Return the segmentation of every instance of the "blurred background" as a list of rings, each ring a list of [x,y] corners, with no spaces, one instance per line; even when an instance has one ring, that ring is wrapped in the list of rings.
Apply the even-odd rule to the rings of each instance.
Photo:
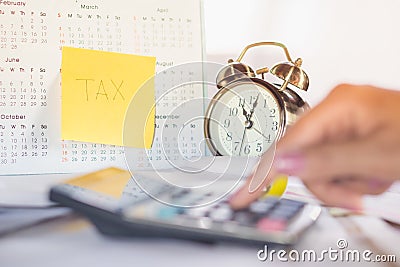
[[[303,61],[303,67],[311,79],[308,93],[304,95],[311,105],[315,105],[324,98],[336,84],[343,82],[361,84],[369,84],[392,89],[400,90],[400,36],[398,28],[400,24],[400,1],[394,0],[324,0],[304,0],[300,1],[290,0],[249,0],[243,1],[221,0],[204,0],[205,29],[207,60],[221,63],[225,63],[230,57],[236,59],[244,47],[250,43],[262,41],[278,41],[284,43],[288,48],[292,58],[302,57]],[[272,67],[275,63],[286,60],[283,50],[276,48],[253,48],[242,61],[255,69],[266,66]]]

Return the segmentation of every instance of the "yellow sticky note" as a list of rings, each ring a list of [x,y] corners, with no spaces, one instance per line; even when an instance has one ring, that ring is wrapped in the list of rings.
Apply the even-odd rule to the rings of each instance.
[[[151,57],[66,47],[63,47],[61,72],[62,100],[61,139],[68,140],[144,148],[150,148],[153,140],[154,131],[155,103],[155,96],[154,85],[151,78],[155,75],[155,58]],[[124,121],[128,107],[135,115],[130,117],[129,126],[135,129],[133,138],[124,138]],[[130,106],[132,101],[141,105]]]
[[[111,167],[111,168],[104,169],[81,176],[72,179],[65,182],[67,184],[76,186],[94,191],[103,194],[117,198],[120,198],[131,176],[129,172],[125,170],[120,169]]]

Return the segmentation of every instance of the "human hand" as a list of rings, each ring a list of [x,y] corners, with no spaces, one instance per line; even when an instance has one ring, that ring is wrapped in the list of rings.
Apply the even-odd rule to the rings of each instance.
[[[295,125],[288,129],[286,135],[281,138],[277,145],[276,156],[271,169],[266,177],[262,167],[258,167],[252,176],[247,179],[246,183],[230,200],[231,206],[236,209],[244,207],[262,195],[266,186],[276,177],[281,174],[298,176],[313,194],[328,205],[342,207],[354,210],[362,210],[362,194],[378,194],[384,192],[400,175],[400,92],[385,90],[369,86],[357,86],[344,84],[338,86],[317,106],[302,116]],[[255,180],[262,180],[262,184],[253,192],[249,189]],[[262,166],[263,158],[271,155],[262,156],[260,161]]]

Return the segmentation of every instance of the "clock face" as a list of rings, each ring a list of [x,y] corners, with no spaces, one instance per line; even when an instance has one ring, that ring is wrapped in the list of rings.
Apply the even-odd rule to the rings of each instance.
[[[213,153],[217,155],[248,156],[261,156],[274,142],[279,137],[282,126],[282,110],[276,95],[266,87],[260,84],[251,82],[239,82],[227,88],[222,89],[214,98],[207,111],[205,127],[206,136],[208,144]]]

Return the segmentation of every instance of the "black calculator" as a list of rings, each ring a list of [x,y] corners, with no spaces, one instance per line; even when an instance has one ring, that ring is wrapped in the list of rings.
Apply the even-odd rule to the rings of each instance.
[[[319,206],[285,198],[265,197],[253,203],[247,208],[239,210],[231,210],[228,201],[231,192],[218,195],[218,190],[209,190],[199,191],[194,188],[170,186],[155,181],[143,174],[141,176],[146,182],[146,188],[141,187],[140,183],[128,173],[114,168],[111,173],[109,169],[107,175],[88,175],[78,178],[78,183],[70,182],[54,186],[51,190],[50,195],[51,200],[73,209],[85,216],[95,225],[100,232],[107,235],[123,237],[169,238],[190,240],[206,242],[230,242],[251,243],[256,245],[275,244],[287,245],[295,243],[304,231],[316,221],[322,211]],[[118,196],[109,187],[104,179],[111,179],[111,184],[118,184],[120,179],[112,183],[114,178],[121,175],[127,177],[126,184]]]

